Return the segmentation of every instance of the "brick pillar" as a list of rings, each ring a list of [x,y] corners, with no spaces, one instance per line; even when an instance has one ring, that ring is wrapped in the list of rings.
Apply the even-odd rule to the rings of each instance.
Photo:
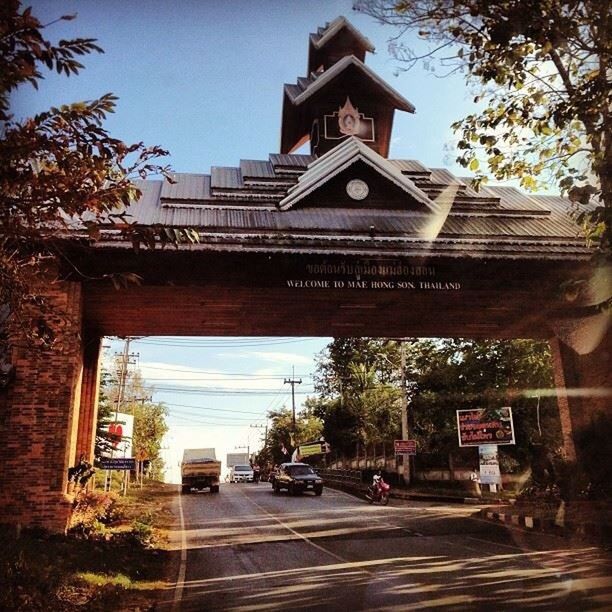
[[[68,468],[74,462],[82,370],[82,296],[80,283],[56,282],[46,286],[44,292],[49,310],[46,322],[54,331],[57,341],[53,349],[43,350],[21,337],[17,325],[12,329],[11,346],[11,360],[16,369],[14,380],[0,400],[0,522],[45,528],[57,532],[64,532],[70,514],[72,498],[66,494]]]
[[[85,335],[83,346],[83,368],[77,440],[75,459],[82,457],[87,461],[93,462],[98,406],[98,392],[100,377],[100,358],[102,339],[96,336]]]
[[[610,415],[612,402],[612,332],[609,328],[595,349],[585,354],[579,354],[556,337],[550,343],[552,352],[555,382],[559,407],[566,459],[573,460],[580,457],[580,449],[575,447],[574,435],[591,424],[597,415],[603,413]]]

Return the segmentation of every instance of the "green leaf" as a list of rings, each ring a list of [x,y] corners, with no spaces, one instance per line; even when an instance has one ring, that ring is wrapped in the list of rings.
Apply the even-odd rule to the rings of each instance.
[[[475,171],[478,170],[480,165],[478,159],[475,158],[471,160],[469,164],[469,168],[471,171]]]

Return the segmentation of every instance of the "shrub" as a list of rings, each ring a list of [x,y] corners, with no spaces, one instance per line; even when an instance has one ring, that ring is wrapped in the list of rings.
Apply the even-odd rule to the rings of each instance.
[[[85,538],[105,536],[106,526],[118,518],[116,509],[117,497],[114,493],[108,492],[100,492],[83,490],[76,496],[68,532]]]

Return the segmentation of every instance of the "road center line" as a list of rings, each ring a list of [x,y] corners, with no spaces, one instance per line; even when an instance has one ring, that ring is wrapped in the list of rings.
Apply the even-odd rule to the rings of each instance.
[[[187,558],[187,542],[183,509],[182,502],[182,495],[179,494],[179,512],[181,535],[181,550],[179,571],[176,584],[172,609],[172,612],[178,612],[181,604],[185,582]]]
[[[241,491],[247,500],[274,520],[287,530],[316,549],[330,556],[341,563],[346,564],[350,564],[350,561],[317,544],[304,535],[296,531],[279,518],[264,508],[245,493]],[[368,575],[373,576],[374,574],[367,570],[361,568],[358,570]]]

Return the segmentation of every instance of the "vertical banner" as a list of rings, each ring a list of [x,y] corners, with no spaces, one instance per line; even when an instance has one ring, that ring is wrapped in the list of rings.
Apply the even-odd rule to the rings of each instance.
[[[479,448],[480,480],[481,484],[488,484],[501,485],[501,474],[499,465],[498,450],[497,445],[480,445]]]

